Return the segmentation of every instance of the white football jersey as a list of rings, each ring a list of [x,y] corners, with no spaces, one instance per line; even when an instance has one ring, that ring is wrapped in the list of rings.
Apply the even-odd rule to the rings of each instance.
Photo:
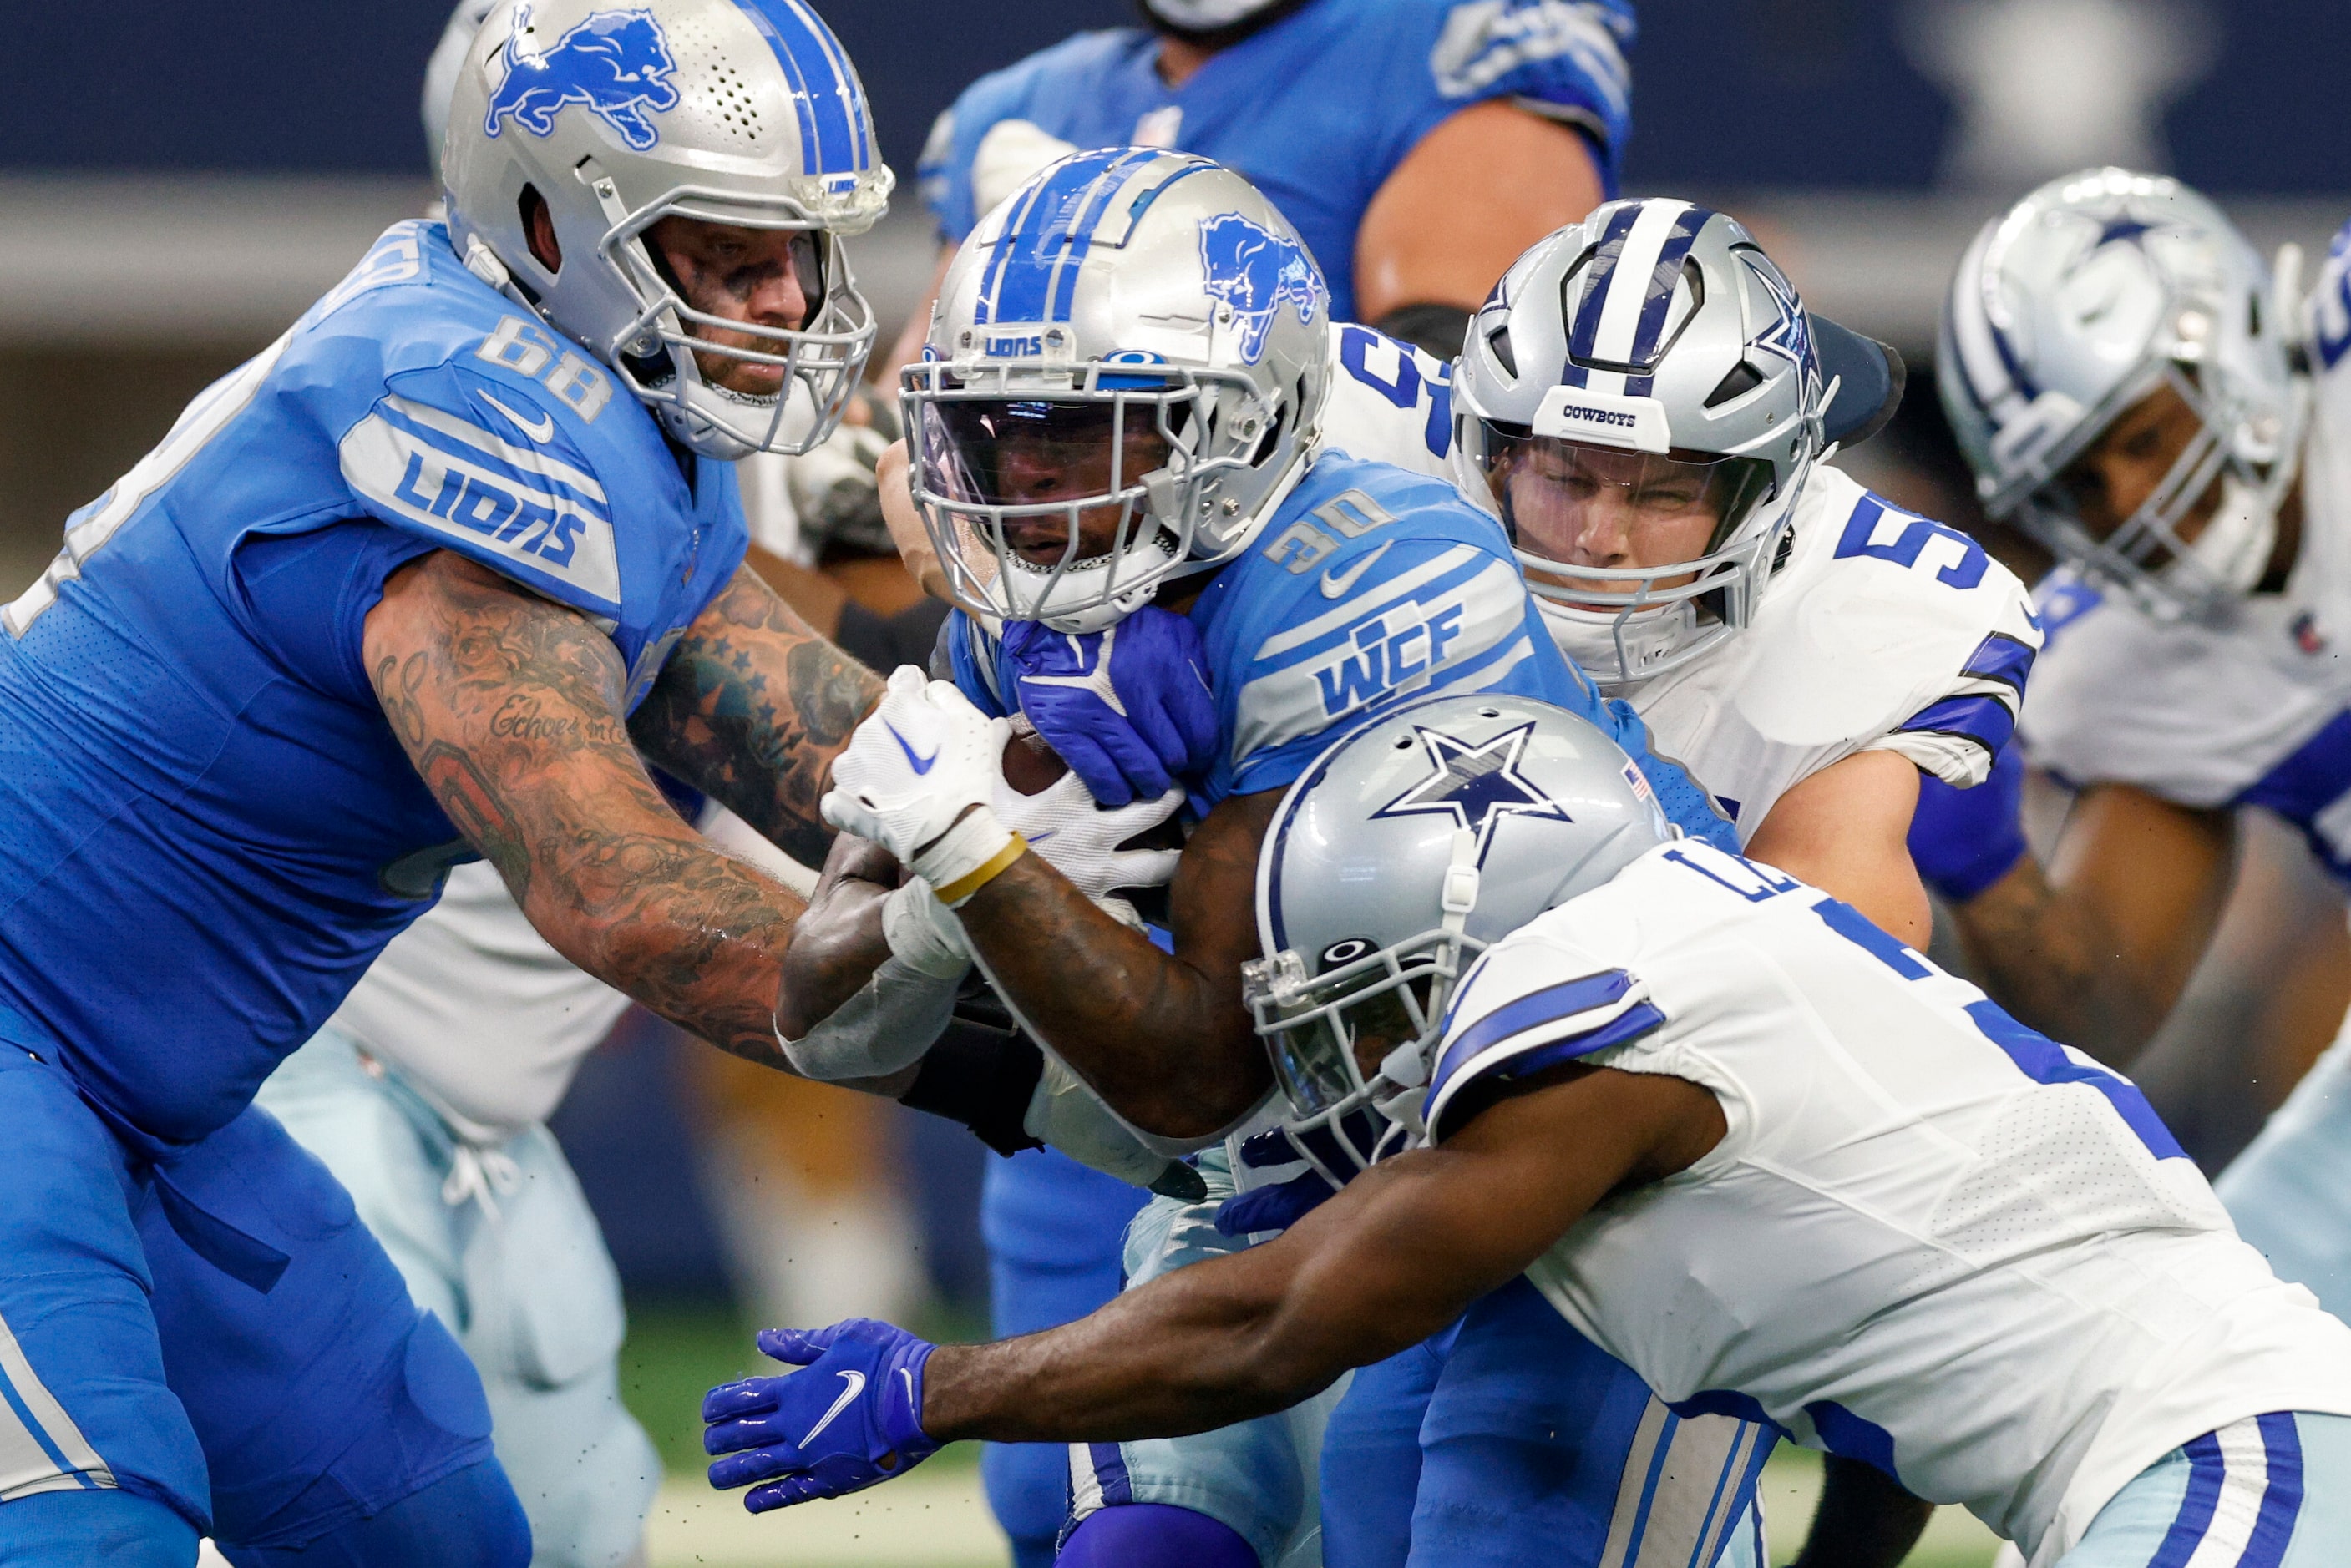
[[[1376,461],[1451,482],[1452,400],[1449,366],[1417,348],[1354,323],[1332,322],[1330,327],[1330,389],[1324,410],[1319,448],[1369,461]]]
[[[2303,521],[2300,551],[2283,593],[2248,596],[2227,627],[2157,620],[2119,594],[2101,591],[2067,568],[2051,574],[2036,594],[2050,642],[2036,671],[2021,728],[2029,760],[2073,785],[2123,783],[2190,808],[2266,805],[2300,827],[2338,876],[2351,875],[2351,251],[2339,243],[2314,304],[2314,403],[2302,462]]]
[[[1876,1462],[1919,1497],[1962,1504],[2045,1566],[2074,1544],[2108,1498],[2168,1449],[2241,1417],[2285,1409],[2351,1415],[2351,1328],[2322,1312],[2307,1290],[2281,1282],[2235,1231],[2204,1179],[2127,1080],[2032,1031],[1843,904],[1771,869],[1684,840],[1652,851],[1604,887],[1546,914],[1489,950],[1458,992],[1429,1096],[1435,1132],[1467,1084],[1571,1060],[1687,1079],[1713,1092],[1729,1124],[1722,1142],[1679,1176],[1608,1199],[1568,1231],[1528,1275],[1576,1329],[1633,1367],[1677,1410],[1771,1420],[1804,1445]]]
[[[1782,794],[1800,781],[1863,750],[1895,751],[1927,773],[1963,788],[1981,782],[2011,732],[2043,638],[2023,586],[1967,535],[1894,507],[1838,470],[1814,468],[1795,509],[1785,561],[1768,579],[1750,626],[1691,663],[1620,691],[1650,727],[1655,750],[1682,764],[1715,794],[1747,843]]]

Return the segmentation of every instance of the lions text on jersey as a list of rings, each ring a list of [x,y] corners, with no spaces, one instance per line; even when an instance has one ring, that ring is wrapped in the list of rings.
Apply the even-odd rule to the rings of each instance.
[[[273,1064],[314,1033],[388,940],[433,902],[443,869],[471,854],[401,750],[360,664],[360,623],[394,568],[434,549],[453,550],[595,620],[628,663],[632,702],[647,688],[684,628],[735,572],[747,538],[730,465],[680,466],[641,402],[615,392],[609,372],[459,265],[440,225],[407,222],[388,231],[354,272],[270,348],[201,396],[154,452],[69,522],[64,553],[0,622],[0,1036],[57,1057],[110,1118],[162,1141],[195,1139],[236,1116]]]
[[[1604,886],[1540,918],[1487,952],[1458,993],[1428,1096],[1433,1137],[1470,1084],[1567,1060],[1689,1079],[1715,1095],[1729,1125],[1722,1141],[1678,1177],[1603,1201],[1528,1272],[1574,1327],[1636,1369],[1677,1410],[1768,1419],[1803,1444],[1876,1464],[1927,1500],[1959,1503],[2044,1563],[2071,1547],[2107,1500],[2169,1450],[2245,1418],[2284,1410],[2351,1414],[2351,1334],[2241,1241],[2200,1175],[2128,1081],[2031,1031],[1839,902],[1769,868],[1686,842],[1656,848]]]
[[[1298,229],[1329,280],[1334,317],[1354,314],[1353,271],[1357,228],[1374,193],[1429,130],[1464,107],[1506,98],[1577,126],[1595,142],[1609,188],[1629,119],[1625,50],[1635,31],[1629,0],[1313,0],[1300,11],[1212,57],[1182,88],[1170,88],[1157,74],[1158,38],[1135,28],[1083,33],[971,85],[935,125],[920,163],[925,194],[948,241],[961,240],[992,202],[1050,157],[1019,154],[1018,145],[1061,144],[1060,150],[1149,144],[1197,152],[1240,172],[1268,195]],[[984,171],[999,158],[1018,166],[1014,182],[989,179]]]
[[[1794,512],[1784,561],[1765,583],[1751,625],[1701,659],[1623,692],[1649,726],[1656,748],[1688,767],[1733,816],[1742,843],[1750,840],[1782,794],[1803,779],[1862,750],[1893,751],[1932,775],[1963,787],[1980,783],[2012,731],[2043,635],[2022,585],[1967,535],[1896,508],[1832,467],[1812,472]]]

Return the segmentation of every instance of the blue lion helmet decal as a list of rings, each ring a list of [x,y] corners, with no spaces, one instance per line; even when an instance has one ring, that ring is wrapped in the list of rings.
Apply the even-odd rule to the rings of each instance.
[[[496,138],[507,118],[537,137],[552,133],[556,115],[569,104],[580,104],[606,123],[632,151],[646,151],[660,140],[646,113],[672,109],[680,101],[678,90],[669,80],[676,67],[661,27],[647,10],[597,10],[564,34],[546,52],[524,54],[518,44],[528,20],[529,6],[518,6],[505,52],[506,76],[491,97],[484,130]]]
[[[1327,285],[1302,244],[1278,236],[1238,213],[1211,217],[1200,225],[1199,242],[1207,295],[1229,306],[1244,330],[1240,351],[1245,363],[1257,364],[1274,320],[1284,306],[1294,309],[1302,326],[1328,301]]]

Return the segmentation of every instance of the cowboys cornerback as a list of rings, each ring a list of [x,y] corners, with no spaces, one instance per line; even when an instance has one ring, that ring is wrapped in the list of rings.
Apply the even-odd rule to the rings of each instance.
[[[2161,1021],[2204,945],[2230,874],[2234,807],[2266,806],[2300,830],[2317,859],[2339,878],[2351,877],[2351,670],[2340,652],[2351,631],[2351,586],[2342,544],[2351,524],[2351,229],[2336,239],[2314,296],[2298,298],[2290,265],[2269,270],[2217,207],[2172,180],[2106,168],[2051,182],[1980,234],[1964,258],[1945,312],[1942,394],[1988,507],[2033,533],[2063,563],[2038,589],[2050,641],[2021,731],[2029,762],[2080,792],[2061,844],[2062,877],[2043,871],[2013,833],[2001,876],[1958,911],[1970,942],[2011,985],[2082,1006],[2085,1041],[2126,1054]],[[2351,1144],[2342,1090],[2351,1054],[2340,1037],[2217,1186],[2242,1231],[2286,1277],[2309,1284],[2337,1315],[2351,1314],[2351,1212],[2342,1195]],[[2085,952],[2081,930],[2112,939]]]
[[[197,398],[159,447],[68,524],[63,553],[0,618],[0,1120],[12,1158],[0,1167],[0,1557],[77,1563],[101,1539],[120,1562],[185,1564],[203,1530],[237,1563],[519,1563],[530,1552],[522,1513],[494,1459],[481,1387],[446,1327],[417,1308],[339,1186],[249,1100],[276,1063],[317,1030],[383,945],[431,904],[452,862],[486,854],[559,951],[708,1039],[781,1065],[770,1020],[797,898],[701,843],[652,784],[636,747],[810,857],[824,843],[811,802],[873,686],[737,569],[746,536],[728,459],[820,436],[853,382],[872,333],[838,244],[883,212],[887,188],[856,77],[826,28],[795,0],[653,0],[624,10],[546,0],[499,7],[463,64],[444,172],[450,223],[401,223],[273,346]]]
[[[896,1477],[949,1438],[1063,1437],[1096,1441],[1190,1429],[1290,1401],[1448,1320],[1471,1299],[1523,1272],[1548,1307],[1636,1368],[1677,1413],[1738,1411],[1805,1445],[1876,1465],[1921,1495],[1963,1505],[2043,1568],[2321,1568],[2351,1551],[2351,1334],[2241,1241],[2196,1168],[2130,1082],[2032,1031],[1841,902],[1770,867],[1669,836],[1622,753],[1588,724],[1539,703],[1493,696],[1419,703],[1334,745],[1281,803],[1259,866],[1261,959],[1247,982],[1258,1024],[1301,1116],[1376,1098],[1413,1144],[1272,1243],[1161,1279],[1080,1324],[1002,1345],[939,1348],[870,1319],[769,1336],[769,1353],[807,1371],[715,1389],[707,1442],[726,1480],[757,1481],[789,1502]],[[1458,755],[1486,757],[1509,810],[1416,811]]]
[[[935,125],[919,166],[924,193],[949,248],[960,243],[995,204],[1045,161],[1075,150],[1134,144],[1161,146],[1210,157],[1250,179],[1292,223],[1331,284],[1335,317],[1367,322],[1447,358],[1457,349],[1466,317],[1514,253],[1612,194],[1630,114],[1625,53],[1635,29],[1628,0],[1144,0],[1144,26],[1082,33],[971,85]]]

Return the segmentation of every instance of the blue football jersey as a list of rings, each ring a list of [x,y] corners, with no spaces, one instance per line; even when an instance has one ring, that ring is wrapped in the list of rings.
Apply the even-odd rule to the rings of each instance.
[[[748,540],[731,465],[675,458],[648,411],[583,352],[461,266],[441,225],[406,222],[386,232],[354,272],[268,349],[198,397],[158,448],[68,524],[65,549],[40,581],[0,614],[0,1034],[62,1062],[119,1130],[168,1141],[196,1138],[234,1117],[275,1064],[317,1030],[389,939],[432,903],[445,867],[472,854],[404,754],[372,691],[360,653],[361,622],[398,566],[434,549],[452,549],[592,618],[628,664],[632,704],[642,697],[678,636],[736,570]]]
[[[1082,33],[971,85],[935,126],[919,167],[923,191],[946,240],[958,243],[980,218],[973,172],[991,129],[1019,120],[1081,149],[1144,143],[1204,155],[1242,173],[1269,196],[1301,234],[1328,278],[1335,319],[1356,316],[1353,275],[1357,229],[1373,196],[1427,131],[1459,109],[1488,99],[1510,98],[1577,126],[1592,140],[1611,197],[1629,117],[1625,50],[1635,34],[1631,0],[1314,0],[1297,13],[1213,57],[1180,88],[1171,88],[1158,77],[1156,36],[1134,28]]]
[[[1679,770],[1649,755],[1643,724],[1625,703],[1606,703],[1548,635],[1498,521],[1462,501],[1450,483],[1391,466],[1325,452],[1284,501],[1249,550],[1218,572],[1188,612],[1202,634],[1219,718],[1220,753],[1194,794],[1209,807],[1228,795],[1286,788],[1331,744],[1400,705],[1436,695],[1493,691],[1541,699],[1582,715],[1607,731],[1640,763],[1669,815],[1691,834],[1735,846],[1728,820]],[[946,634],[958,687],[986,711],[1001,716],[1015,677],[999,644],[960,611]]]

